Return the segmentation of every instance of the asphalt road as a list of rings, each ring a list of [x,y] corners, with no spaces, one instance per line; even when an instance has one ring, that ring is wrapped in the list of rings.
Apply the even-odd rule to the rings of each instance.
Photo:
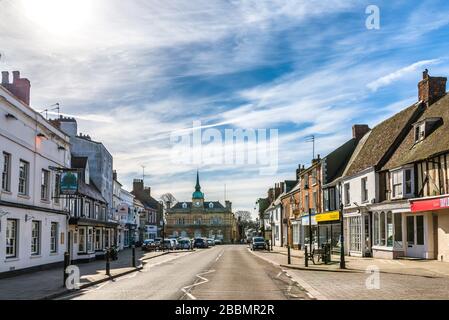
[[[260,300],[269,299],[308,299],[306,293],[277,267],[255,256],[243,245],[223,245],[195,251],[174,253],[149,260],[142,271],[133,273],[82,291],[62,297],[62,299],[114,300],[151,299],[159,300],[196,299],[222,299],[226,300],[239,299],[256,299]]]

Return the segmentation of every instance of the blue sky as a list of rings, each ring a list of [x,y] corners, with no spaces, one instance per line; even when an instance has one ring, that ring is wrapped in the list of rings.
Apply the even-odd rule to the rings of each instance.
[[[449,3],[445,1],[362,1],[340,0],[318,1],[228,1],[194,0],[190,1],[46,0],[0,0],[1,70],[18,70],[32,82],[32,106],[39,111],[59,101],[63,114],[77,116],[80,131],[105,144],[114,156],[114,166],[125,186],[130,187],[133,178],[141,176],[141,164],[146,166],[146,183],[151,186],[155,197],[165,192],[172,192],[179,201],[189,199],[193,190],[196,169],[200,168],[202,187],[208,200],[223,200],[225,183],[228,197],[237,209],[253,210],[255,200],[276,182],[293,178],[298,163],[309,165],[312,155],[311,144],[304,141],[309,134],[316,135],[316,152],[324,156],[350,138],[352,123],[366,123],[372,126],[417,100],[417,84],[424,69],[429,68],[431,75],[449,76],[448,58],[449,40]],[[200,120],[203,125],[226,124],[215,126],[221,130],[228,128],[270,128],[279,130],[279,169],[276,175],[260,175],[257,167],[248,165],[176,165],[170,161],[170,132],[191,127],[194,120]],[[374,4],[380,8],[381,30],[369,30],[365,27],[366,7]]]

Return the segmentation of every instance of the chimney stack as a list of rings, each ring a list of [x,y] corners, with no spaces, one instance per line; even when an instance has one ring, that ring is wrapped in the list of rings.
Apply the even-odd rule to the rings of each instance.
[[[2,83],[0,83],[4,86],[9,84],[9,72],[7,71],[2,71]]]
[[[353,139],[360,140],[364,135],[370,131],[370,129],[368,125],[364,124],[354,124],[352,127],[352,135]]]
[[[433,77],[429,76],[428,69],[423,72],[423,80],[420,81],[418,85],[418,99],[424,103],[429,106],[437,101],[441,98],[446,95],[446,89],[447,77]]]
[[[142,192],[144,187],[143,186],[143,180],[141,179],[134,179],[133,182],[133,193],[136,194],[140,193]]]
[[[299,164],[297,169],[296,170],[296,181],[299,181],[300,177],[300,174],[302,170],[301,168],[301,164]]]
[[[9,73],[6,71],[2,71],[2,86],[8,90],[20,100],[28,106],[30,102],[30,89],[31,85],[29,80],[25,78],[20,78],[20,71],[13,71],[13,82],[9,84]]]

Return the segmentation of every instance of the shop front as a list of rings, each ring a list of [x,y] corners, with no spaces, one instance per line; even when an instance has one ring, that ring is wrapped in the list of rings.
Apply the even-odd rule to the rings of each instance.
[[[347,239],[348,244],[345,248],[345,253],[351,256],[366,257],[372,257],[372,252],[371,227],[371,213],[366,210],[366,208],[360,208],[362,209],[348,210],[344,210],[344,217],[346,229],[345,234],[345,239]]]
[[[340,252],[341,245],[340,243],[341,235],[340,211],[330,211],[321,213],[316,215],[317,227],[319,236],[318,241],[318,245],[329,244],[332,252],[336,254]]]
[[[301,248],[307,246],[310,253],[310,244],[312,244],[312,248],[318,248],[318,225],[316,219],[316,214],[306,214],[301,217],[301,228],[300,226],[301,233],[300,237],[301,236],[300,240],[301,244]]]
[[[406,218],[407,238],[406,255],[408,256],[426,259],[436,259],[445,262],[449,262],[449,195],[445,195],[434,197],[428,197],[410,200],[410,205],[411,213]]]

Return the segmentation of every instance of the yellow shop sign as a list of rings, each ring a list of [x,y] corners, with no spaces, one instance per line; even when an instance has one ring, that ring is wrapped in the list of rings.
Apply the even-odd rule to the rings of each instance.
[[[335,221],[340,219],[340,215],[339,211],[330,211],[332,212],[321,213],[316,215],[316,221],[319,222]]]

